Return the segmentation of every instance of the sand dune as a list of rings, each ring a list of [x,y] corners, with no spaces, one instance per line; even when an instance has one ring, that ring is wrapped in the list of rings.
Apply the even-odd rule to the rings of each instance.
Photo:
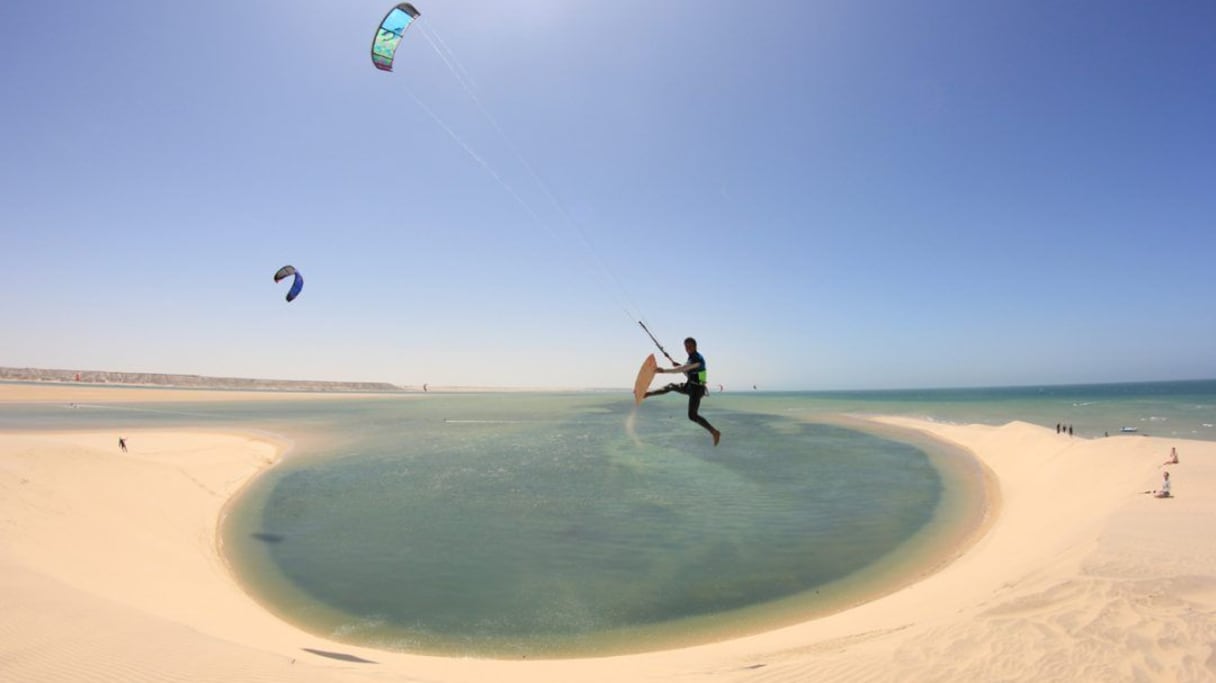
[[[968,449],[988,468],[999,487],[987,533],[941,570],[888,596],[834,615],[763,634],[684,649],[608,658],[533,662],[437,658],[356,648],[305,633],[273,617],[242,591],[223,563],[215,529],[226,503],[248,480],[280,458],[285,445],[241,434],[142,431],[126,433],[131,450],[122,454],[112,433],[0,434],[0,680],[61,682],[90,681],[774,681],[1216,681],[1216,443],[1129,437],[1073,439],[1033,425],[957,426],[900,418],[880,418],[881,422],[924,432]],[[1140,492],[1157,487],[1170,446],[1177,446],[1183,461],[1173,467],[1175,498],[1160,500]]]

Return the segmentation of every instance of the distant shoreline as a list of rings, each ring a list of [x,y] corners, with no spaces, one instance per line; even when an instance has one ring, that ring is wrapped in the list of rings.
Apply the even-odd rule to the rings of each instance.
[[[418,384],[400,385],[387,382],[245,378],[182,374],[15,367],[0,367],[0,383],[34,383],[50,385],[97,386],[152,389],[290,392],[407,394],[414,393],[602,393],[628,392],[630,387],[531,386]],[[1083,391],[1101,387],[1138,386],[1162,384],[1199,385],[1216,382],[1216,378],[1141,380],[1077,383],[976,386],[939,386],[853,389],[735,389],[725,392],[730,395],[795,393],[836,397],[863,397],[878,396],[886,398],[921,397],[927,394],[963,394],[996,391],[1021,392],[1034,396],[1047,392]]]
[[[0,380],[0,404],[41,403],[62,403],[73,407],[95,403],[146,403],[321,400],[353,400],[367,398],[393,398],[410,399],[423,397],[423,392],[390,392],[314,391],[274,389],[231,389],[204,387],[193,388],[144,385],[93,385],[47,381],[20,382]]]
[[[316,380],[294,380],[222,377],[180,374],[120,372],[85,370],[0,367],[0,383],[29,384],[78,387],[106,387],[136,389],[197,390],[213,391],[348,394],[498,393],[588,392],[593,393],[628,392],[628,387],[484,386],[440,385],[398,385],[386,382],[359,382]]]
[[[338,393],[347,392],[371,392],[392,393],[422,391],[422,387],[406,387],[384,382],[347,382],[316,380],[288,380],[222,377],[181,374],[120,372],[88,370],[22,368],[0,367],[0,381],[13,382],[33,382],[37,383],[183,389],[198,389],[244,391],[293,391]]]

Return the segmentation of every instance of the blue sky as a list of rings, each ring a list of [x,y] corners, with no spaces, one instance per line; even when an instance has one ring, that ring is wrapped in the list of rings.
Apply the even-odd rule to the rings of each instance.
[[[0,5],[0,317],[0,365],[288,378],[517,386],[626,386],[652,345],[635,323],[640,315],[675,356],[687,334],[698,337],[714,382],[730,388],[813,389],[1007,385],[1216,377],[1213,259],[1216,254],[1216,4],[1209,2],[777,2],[416,2],[423,18],[407,33],[391,75],[372,68],[368,53],[374,27],[393,3],[221,0],[202,5],[145,0],[112,3],[18,0]],[[288,305],[270,275],[289,262],[307,279],[301,298]]]

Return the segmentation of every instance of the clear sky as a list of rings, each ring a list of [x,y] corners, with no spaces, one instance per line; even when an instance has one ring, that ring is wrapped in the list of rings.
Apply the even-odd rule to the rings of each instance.
[[[417,0],[423,17],[405,36],[393,74],[373,69],[368,53],[374,28],[393,3],[362,0],[75,1],[7,0],[0,9],[0,365],[257,377],[489,385],[626,387],[652,344],[634,322],[640,315],[677,359],[684,335],[698,337],[714,382],[732,389],[829,389],[1072,383],[1216,377],[1216,4],[1209,0],[1030,2],[816,0],[736,2],[621,0],[614,2]],[[306,277],[302,295],[289,305],[271,275],[290,262]]]

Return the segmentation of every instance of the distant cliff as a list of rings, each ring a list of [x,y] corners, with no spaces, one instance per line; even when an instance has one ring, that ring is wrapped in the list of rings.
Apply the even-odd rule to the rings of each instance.
[[[169,374],[50,369],[0,367],[0,380],[40,382],[72,382],[95,384],[167,387],[173,388],[259,390],[317,392],[402,392],[410,389],[383,382],[350,382],[235,378]]]

